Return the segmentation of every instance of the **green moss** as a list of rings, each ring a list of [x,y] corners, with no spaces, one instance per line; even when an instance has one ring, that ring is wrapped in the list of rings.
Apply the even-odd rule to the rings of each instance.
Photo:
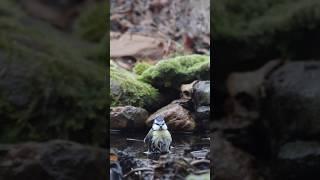
[[[140,107],[144,107],[148,108],[148,106],[153,104],[157,99],[159,94],[157,90],[150,85],[141,81],[137,80],[135,74],[125,70],[118,67],[113,63],[111,63],[110,72],[111,89],[110,96],[112,101],[111,106],[127,105],[131,105]]]
[[[79,18],[77,20],[75,29],[76,33],[86,40],[95,42],[99,41],[103,37],[104,37],[106,33],[109,28],[108,22],[109,12],[108,3],[99,3],[93,5],[89,7],[83,12],[81,13]]]
[[[2,73],[0,77],[0,113],[2,124],[0,127],[0,138],[1,142],[10,141],[37,140],[45,140],[53,138],[60,138],[69,139],[81,142],[92,143],[104,143],[105,129],[101,124],[106,124],[105,117],[100,115],[104,113],[107,102],[105,97],[100,97],[104,94],[104,89],[105,81],[104,77],[105,71],[103,67],[85,58],[85,51],[78,46],[78,40],[69,39],[65,36],[48,25],[38,21],[34,21],[25,15],[21,14],[22,10],[16,12],[9,9],[5,9],[6,13],[2,13],[2,6],[0,6],[0,72]],[[32,26],[24,24],[27,22],[32,24]]]
[[[108,49],[109,49],[109,41],[107,37],[105,37],[101,39],[101,41],[97,44],[93,44],[93,48],[86,50],[87,54],[86,57],[91,60],[98,63],[102,66],[104,66],[106,64],[106,60],[107,60],[109,56],[107,51],[105,50]]]
[[[233,59],[246,60],[259,60],[283,57],[284,58],[299,59],[306,58],[320,57],[318,51],[313,48],[320,37],[318,33],[320,29],[320,1],[316,0],[258,0],[258,2],[253,0],[238,1],[234,0],[226,1],[214,1],[213,6],[215,14],[212,19],[214,25],[212,28],[215,35],[213,36],[217,51],[222,52],[224,59],[235,60]],[[228,53],[231,48],[233,53]]]
[[[151,65],[147,63],[143,62],[141,63],[137,63],[133,69],[134,73],[138,74],[136,75],[141,75],[144,71],[150,67],[151,67]]]
[[[149,83],[155,87],[162,88],[180,88],[181,84],[190,82],[194,80],[206,80],[210,78],[210,70],[209,66],[210,60],[209,56],[201,55],[188,55],[186,56],[181,56],[170,59],[159,61],[156,65],[149,68],[142,73],[139,79],[145,82]]]

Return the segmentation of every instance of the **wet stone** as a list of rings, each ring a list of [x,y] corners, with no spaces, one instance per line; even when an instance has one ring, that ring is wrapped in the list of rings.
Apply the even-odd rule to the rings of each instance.
[[[131,106],[121,106],[119,107],[115,107],[111,108],[110,119],[110,128],[115,129],[126,129],[128,128],[133,129],[140,128],[140,129],[145,127],[145,123],[144,123],[148,116],[148,112],[145,109],[137,107]]]
[[[168,126],[169,130],[184,131],[192,131],[194,130],[196,125],[194,120],[190,112],[191,111],[189,111],[178,104],[170,104],[160,109],[151,115],[146,121],[147,125],[151,126],[151,123],[152,125],[154,119],[159,116],[163,116]]]
[[[193,101],[194,107],[194,115],[199,129],[206,129],[210,128],[208,127],[210,115],[210,81],[197,81],[197,82],[193,84],[192,103]]]

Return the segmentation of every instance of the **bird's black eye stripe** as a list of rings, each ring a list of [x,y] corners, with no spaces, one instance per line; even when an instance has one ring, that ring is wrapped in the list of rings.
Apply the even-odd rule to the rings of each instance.
[[[162,125],[164,124],[162,124],[154,123],[159,126]]]

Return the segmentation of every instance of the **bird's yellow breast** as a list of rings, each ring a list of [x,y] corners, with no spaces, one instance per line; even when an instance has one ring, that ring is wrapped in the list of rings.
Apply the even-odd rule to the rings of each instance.
[[[172,138],[170,132],[167,130],[162,130],[158,131],[153,131],[152,134],[152,141],[151,139],[152,144],[152,148],[160,151],[161,152],[168,152],[170,149],[170,145],[172,141]]]
[[[160,139],[171,139],[171,135],[169,131],[167,130],[163,130],[159,131],[153,131],[153,138]]]

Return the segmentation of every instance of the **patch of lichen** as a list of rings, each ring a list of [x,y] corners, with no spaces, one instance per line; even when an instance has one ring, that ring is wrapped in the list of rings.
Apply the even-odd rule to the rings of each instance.
[[[201,55],[187,55],[185,56],[180,56],[170,59],[160,61],[155,65],[149,68],[143,72],[139,78],[140,80],[148,83],[152,85],[157,88],[163,89],[164,88],[173,88],[177,89],[181,87],[179,85],[190,82],[194,80],[206,80],[210,79],[210,67],[209,69],[210,60],[209,56]]]
[[[69,139],[81,142],[92,143],[104,143],[104,135],[105,127],[100,124],[106,124],[105,118],[100,116],[104,111],[106,104],[106,98],[101,97],[104,93],[104,77],[105,71],[103,67],[94,62],[86,60],[84,50],[69,43],[65,42],[65,38],[62,34],[51,27],[38,21],[35,21],[22,14],[12,12],[2,13],[2,7],[0,7],[0,71],[2,74],[0,77],[0,117],[1,115],[0,137],[0,141],[44,140],[54,138],[60,138]],[[33,23],[32,26],[24,23]]]
[[[144,82],[139,81],[134,73],[122,69],[113,63],[111,63],[110,72],[111,90],[110,95],[112,101],[111,106],[115,106],[130,105],[147,108],[157,101],[159,93],[155,88],[148,84]]]
[[[94,4],[90,6],[80,14],[79,18],[76,21],[75,32],[80,35],[83,39],[94,42],[96,42],[100,41],[102,37],[104,37],[105,34],[109,28],[109,22],[107,18],[109,17],[109,10],[108,3],[104,2],[100,3]]]

